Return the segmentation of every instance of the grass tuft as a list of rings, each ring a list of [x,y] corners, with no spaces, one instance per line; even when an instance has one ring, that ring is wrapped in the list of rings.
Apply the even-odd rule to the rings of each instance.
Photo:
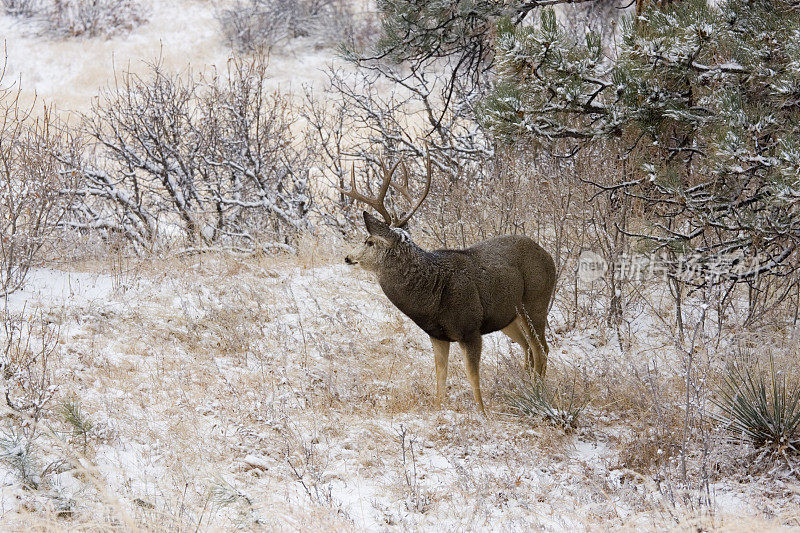
[[[506,394],[506,402],[513,414],[527,421],[538,419],[544,419],[550,423],[563,429],[569,431],[577,427],[578,420],[589,402],[588,397],[579,397],[576,393],[576,383],[574,379],[570,386],[563,389],[550,388],[540,377],[536,376],[532,378],[521,377],[512,392]]]

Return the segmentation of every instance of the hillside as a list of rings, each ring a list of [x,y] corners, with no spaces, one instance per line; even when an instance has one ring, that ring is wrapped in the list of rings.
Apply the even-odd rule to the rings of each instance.
[[[710,290],[690,288],[683,292],[680,332],[675,324],[671,284],[631,277],[620,290],[600,279],[580,278],[584,251],[614,248],[590,232],[612,234],[616,215],[636,210],[599,197],[587,183],[628,163],[587,150],[579,165],[525,155],[465,193],[444,178],[445,158],[436,159],[438,180],[411,235],[426,248],[474,242],[497,233],[528,233],[557,257],[560,276],[546,331],[550,351],[545,392],[532,400],[521,349],[498,331],[484,337],[481,377],[487,417],[476,410],[459,348],[452,346],[446,405],[436,409],[433,351],[428,336],[388,300],[372,274],[343,263],[344,256],[364,240],[359,207],[328,214],[333,190],[305,177],[328,176],[334,166],[318,152],[302,152],[304,174],[279,192],[311,184],[299,203],[313,208],[291,236],[271,218],[241,242],[205,242],[214,210],[198,211],[203,227],[183,231],[181,218],[158,201],[151,206],[159,233],[146,246],[124,239],[124,216],[110,208],[120,226],[107,229],[105,219],[55,233],[31,265],[24,287],[4,297],[0,309],[5,399],[0,427],[0,529],[12,531],[332,531],[642,531],[786,531],[800,528],[800,475],[791,445],[762,449],[731,430],[719,398],[732,364],[745,352],[783,377],[796,378],[799,328],[790,322],[795,288],[779,311],[786,321],[745,328],[746,292],[737,293],[727,308],[709,303]],[[154,62],[170,73],[226,72],[235,55],[220,26],[220,11],[231,4],[205,0],[151,0],[145,23],[111,36],[61,38],[42,31],[38,20],[0,13],[0,38],[6,42],[6,83],[18,83],[23,104],[54,105],[66,123],[76,124],[123,71],[149,76]],[[288,109],[309,90],[347,125],[363,108],[336,108],[325,67],[356,68],[313,34],[283,40],[269,51],[265,94],[277,89],[288,95],[275,108]],[[311,120],[305,107],[271,133],[280,138],[270,153],[288,154]],[[393,123],[382,131],[365,119],[359,134],[337,131],[346,142],[371,141],[379,132],[403,148],[407,133]],[[365,143],[337,159],[339,177],[346,177],[373,145]],[[114,188],[137,171],[119,164],[111,197],[140,194],[139,186]],[[468,145],[462,171],[484,166],[483,152]],[[373,21],[372,3],[352,3],[355,16]],[[222,193],[198,186],[198,203],[217,201]],[[70,169],[90,175],[114,157],[105,154],[96,165]],[[624,296],[624,317],[613,325],[610,310]],[[382,81],[373,101],[396,102]],[[429,158],[436,140],[413,138]],[[196,174],[219,163],[204,154]],[[192,132],[209,122],[190,113]],[[425,164],[421,150],[410,168]],[[69,199],[88,195],[86,185]],[[518,401],[535,406],[521,413]]]

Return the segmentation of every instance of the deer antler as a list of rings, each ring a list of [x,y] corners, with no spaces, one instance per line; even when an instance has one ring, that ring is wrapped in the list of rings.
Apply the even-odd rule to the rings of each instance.
[[[402,219],[398,220],[396,226],[401,227],[407,223],[423,203],[429,193],[432,177],[432,168],[429,149],[426,153],[426,168],[425,187],[423,193],[414,206]],[[399,191],[411,204],[412,198],[408,188],[408,172],[404,165],[404,185],[401,186],[395,185],[395,189]]]
[[[384,219],[387,224],[391,225],[393,219],[386,206],[384,201],[391,181],[391,175],[386,175],[386,168],[381,161],[381,165],[384,171],[384,176],[377,197],[370,197],[358,192],[356,184],[355,169],[354,164],[351,168],[351,183],[350,190],[346,190],[340,187],[336,187],[340,192],[356,201],[359,201],[375,209]],[[392,169],[393,172],[399,162]]]
[[[357,189],[354,164],[351,170],[351,179],[350,190],[335,187],[342,193],[351,198],[375,209],[383,218],[386,224],[395,227],[400,227],[406,224],[419,208],[429,193],[432,175],[432,169],[429,150],[426,159],[426,179],[425,188],[422,195],[415,203],[408,187],[408,172],[404,165],[404,184],[391,183],[396,170],[403,160],[399,159],[390,169],[381,158],[380,163],[382,174],[382,180],[377,195],[373,197],[360,193]],[[385,198],[390,186],[400,193],[406,200],[415,206],[406,215],[401,218],[391,213],[385,203]]]

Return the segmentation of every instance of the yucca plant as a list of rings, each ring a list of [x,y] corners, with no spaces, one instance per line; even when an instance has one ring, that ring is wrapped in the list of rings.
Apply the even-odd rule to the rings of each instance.
[[[210,487],[210,497],[211,501],[220,507],[225,507],[233,504],[241,500],[249,506],[253,506],[253,501],[251,497],[236,487],[228,481],[221,477],[216,477],[213,481]]]
[[[773,447],[777,450],[790,450],[796,453],[800,453],[800,383],[776,372],[773,360],[771,356],[769,371],[761,371],[756,366],[729,365],[724,381],[719,391],[719,398],[713,401],[724,412],[723,420],[727,423],[731,432],[750,441],[757,447]]]
[[[519,379],[514,391],[506,395],[506,402],[514,415],[527,420],[543,418],[551,423],[568,431],[577,427],[578,419],[588,404],[588,399],[576,395],[576,384],[574,379],[571,387],[562,390],[550,389],[541,378],[535,376],[531,378],[526,377]]]

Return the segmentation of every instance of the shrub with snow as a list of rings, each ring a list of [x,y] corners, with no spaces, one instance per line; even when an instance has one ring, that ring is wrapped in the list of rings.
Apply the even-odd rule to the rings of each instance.
[[[61,191],[67,186],[68,176],[51,154],[51,150],[58,142],[60,134],[48,109],[38,118],[33,118],[30,109],[21,108],[18,92],[2,85],[2,71],[0,74],[0,296],[13,292],[22,287],[28,272],[38,258],[42,250],[48,243],[64,212],[64,198]]]
[[[146,22],[149,10],[147,6],[139,0],[3,0],[5,11],[9,14],[29,19],[39,34],[57,37],[92,37],[103,36],[107,37],[127,32]]]
[[[349,29],[352,33],[353,17],[348,5],[340,0],[237,0],[231,7],[220,10],[217,16],[224,34],[234,47],[243,51],[254,51],[277,45],[294,38],[309,37],[334,43],[341,40],[343,31]]]

